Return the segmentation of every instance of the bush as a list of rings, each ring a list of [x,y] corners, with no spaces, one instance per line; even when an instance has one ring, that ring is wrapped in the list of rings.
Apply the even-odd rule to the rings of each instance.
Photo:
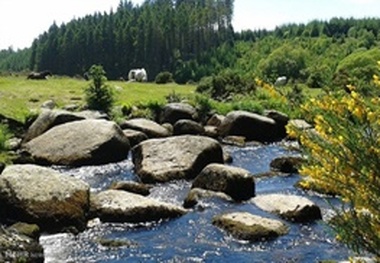
[[[184,99],[181,95],[181,94],[176,93],[174,90],[166,96],[165,97],[165,98],[168,104],[169,103],[175,103],[180,102]]]
[[[150,110],[151,114],[150,115],[152,120],[159,122],[160,117],[162,109],[164,106],[164,104],[159,102],[153,101],[151,101],[146,104],[146,108]]]
[[[157,75],[155,79],[155,83],[158,84],[164,84],[168,83],[173,82],[173,77],[172,73],[171,73],[167,71],[163,71],[165,72],[161,72],[158,74]]]
[[[203,78],[195,91],[211,96],[210,97],[219,101],[231,99],[234,95],[239,94],[248,94],[255,91],[255,87],[254,80],[250,80],[246,78],[241,77],[241,75],[231,70],[227,70],[215,76]]]
[[[350,86],[350,94],[343,91],[333,93],[331,92],[316,100],[310,100],[303,108],[306,114],[313,113],[315,125],[315,132],[304,132],[287,126],[289,135],[299,139],[307,156],[307,161],[300,170],[301,175],[311,176],[313,184],[331,193],[335,193],[343,199],[342,209],[335,208],[337,215],[330,223],[338,235],[338,239],[345,243],[356,252],[367,250],[380,258],[380,176],[380,97],[365,97]],[[380,88],[380,81],[376,77],[375,83]],[[307,188],[308,181],[303,182]]]
[[[289,79],[300,80],[304,80],[305,76],[304,72],[307,67],[307,59],[309,55],[308,51],[304,49],[299,47],[295,47],[289,44],[286,44],[276,49],[266,58],[261,60],[258,66],[258,68],[261,73],[261,77],[270,81],[274,82],[278,76],[285,76]]]
[[[105,83],[107,80],[105,76],[106,73],[101,65],[93,65],[89,71],[89,75],[92,82],[85,90],[86,100],[89,109],[102,111],[106,113],[110,113],[114,102],[114,97],[112,91]]]
[[[202,78],[198,85],[196,89],[196,92],[206,94],[206,95],[210,95],[213,87],[212,88],[213,77],[207,76],[209,77],[206,77]]]
[[[11,134],[9,130],[7,125],[1,124],[0,125],[0,152],[8,150],[7,149],[7,143],[6,145],[7,140],[9,140],[11,136]]]
[[[307,85],[311,88],[323,88],[328,84],[329,84],[332,77],[331,71],[329,67],[325,65],[321,65],[323,66],[314,66],[307,69],[308,77],[307,81]]]
[[[199,119],[200,119],[202,123],[206,123],[212,112],[213,108],[211,101],[211,100],[209,97],[200,95],[196,95],[195,98],[195,106],[197,110]]]
[[[352,84],[360,88],[359,85],[365,84],[362,86],[368,88],[368,87],[372,81],[373,75],[378,74],[378,68],[376,67],[376,63],[380,58],[380,48],[374,48],[370,50],[360,49],[354,52],[346,57],[338,64],[336,72],[334,77],[335,83],[344,87],[349,84]]]

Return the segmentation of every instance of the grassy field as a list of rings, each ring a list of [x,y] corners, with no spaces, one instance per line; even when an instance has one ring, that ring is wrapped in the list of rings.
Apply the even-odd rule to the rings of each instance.
[[[24,77],[0,77],[0,114],[20,121],[24,121],[25,117],[29,115],[32,110],[39,109],[42,103],[48,100],[53,100],[60,107],[70,104],[84,105],[84,89],[91,83],[84,80],[54,77],[47,80],[28,80]],[[113,81],[108,81],[107,84],[111,87],[114,92],[116,101],[115,105],[129,105],[142,104],[150,102],[165,102],[165,97],[170,94],[174,93],[183,96],[194,94],[195,86],[189,85],[179,85],[172,83],[171,84],[159,85],[152,83],[144,83]]]

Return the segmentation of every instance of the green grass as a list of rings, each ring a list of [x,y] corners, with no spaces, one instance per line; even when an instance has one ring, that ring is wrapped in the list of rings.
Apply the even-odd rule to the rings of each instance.
[[[54,77],[47,80],[28,80],[24,77],[0,77],[0,114],[21,121],[25,121],[25,118],[32,112],[39,109],[42,103],[48,100],[54,100],[58,107],[62,107],[69,104],[73,104],[84,105],[84,88],[88,86],[90,82],[77,79],[62,77]],[[107,84],[111,87],[114,92],[116,101],[114,106],[125,105],[145,104],[153,102],[158,102],[163,103],[166,101],[165,97],[174,92],[185,97],[195,92],[195,86],[189,85],[178,85],[174,83],[159,85],[151,83],[122,82],[120,81],[108,81]]]

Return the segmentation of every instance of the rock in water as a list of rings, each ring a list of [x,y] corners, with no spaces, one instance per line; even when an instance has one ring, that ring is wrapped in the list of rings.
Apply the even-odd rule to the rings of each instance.
[[[256,197],[252,199],[253,203],[263,210],[276,214],[283,218],[287,220],[298,222],[307,222],[322,219],[322,216],[320,208],[307,198],[299,196],[294,195],[274,194],[270,194],[266,195],[261,195]]]
[[[127,137],[116,123],[104,120],[83,120],[66,123],[56,126],[39,136],[30,141],[23,146],[24,155],[30,155],[31,162],[43,165],[66,165],[71,166],[92,165],[103,164],[120,161],[126,159],[130,148],[129,142]]]
[[[224,137],[230,135],[244,136],[248,141],[271,142],[278,141],[284,138],[282,130],[283,132],[284,127],[280,128],[277,122],[271,118],[260,115],[254,113],[243,111],[233,111],[228,113],[218,128],[219,134]]]
[[[221,145],[215,140],[207,137],[190,135],[183,135],[160,139],[155,139],[147,140],[134,147],[132,151],[132,159],[135,166],[135,171],[144,183],[161,182],[166,182],[171,180],[184,179],[192,179],[206,166],[211,163],[223,163],[223,151]]]
[[[186,210],[180,207],[155,200],[136,194],[118,190],[107,190],[91,196],[91,213],[93,217],[99,217],[102,222],[126,222],[137,223],[142,222],[157,221],[161,219],[172,218],[180,216],[186,213]]]
[[[285,224],[278,220],[275,220],[258,216],[245,212],[235,212],[221,215],[214,217],[212,223],[222,229],[226,231],[234,237],[238,239],[246,240],[251,241],[260,241],[265,240],[272,239],[285,234],[288,233],[288,228]]]
[[[74,227],[80,230],[84,229],[86,222],[86,217],[89,207],[89,185],[81,180],[60,173],[52,169],[33,165],[9,165],[5,169],[0,177],[0,217],[6,221],[17,221],[30,223],[38,225],[42,231],[55,232],[70,227]]]
[[[240,201],[247,200],[254,196],[255,196],[255,184],[253,175],[248,171],[244,169],[221,164],[208,164],[195,179],[192,185],[192,188],[200,188],[213,191],[222,192],[230,196],[236,201]]]

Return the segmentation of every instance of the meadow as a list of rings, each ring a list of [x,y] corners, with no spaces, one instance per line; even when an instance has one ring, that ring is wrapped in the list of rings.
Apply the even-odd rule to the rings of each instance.
[[[6,77],[2,76],[0,79],[0,114],[19,121],[24,122],[26,117],[34,111],[38,110],[43,102],[48,100],[52,100],[56,103],[58,108],[71,104],[75,104],[81,106],[85,104],[84,89],[91,83],[85,80],[65,77],[54,77],[47,80],[27,80],[24,76],[12,77],[10,76]],[[195,89],[195,85],[180,85],[173,83],[159,85],[152,83],[143,83],[119,81],[108,81],[107,84],[113,91],[115,99],[115,106],[130,106],[138,104],[158,103],[162,103],[166,102],[166,97],[172,94],[176,94],[182,97],[187,97],[194,93]]]

